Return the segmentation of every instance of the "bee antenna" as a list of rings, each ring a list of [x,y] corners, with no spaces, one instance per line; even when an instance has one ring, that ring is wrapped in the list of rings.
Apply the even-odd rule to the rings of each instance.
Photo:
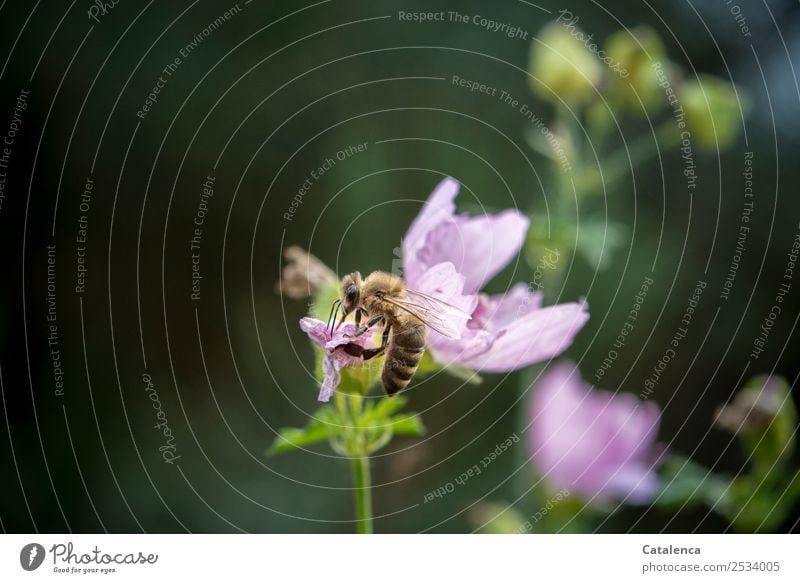
[[[327,326],[331,331],[331,336],[333,333],[333,325],[335,322],[339,309],[341,305],[341,300],[338,299],[333,302],[331,310],[329,314],[329,317],[327,321]]]

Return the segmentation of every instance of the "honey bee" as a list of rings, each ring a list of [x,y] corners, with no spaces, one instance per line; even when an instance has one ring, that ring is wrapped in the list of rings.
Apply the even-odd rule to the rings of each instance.
[[[368,360],[385,352],[386,356],[382,372],[382,384],[387,394],[391,396],[404,389],[409,383],[418,368],[425,349],[428,327],[445,336],[456,339],[460,339],[460,330],[453,320],[469,320],[470,316],[458,308],[428,295],[409,289],[400,277],[387,272],[375,271],[364,279],[358,271],[343,277],[340,286],[340,299],[334,304],[330,321],[334,321],[340,307],[343,313],[339,326],[351,312],[355,314],[356,330],[353,337],[360,336],[379,323],[383,326],[381,346],[366,350],[354,342],[342,346],[348,354]]]

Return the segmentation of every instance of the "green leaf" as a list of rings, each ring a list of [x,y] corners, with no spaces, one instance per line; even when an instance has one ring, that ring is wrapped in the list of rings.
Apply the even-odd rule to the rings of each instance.
[[[682,456],[673,455],[668,457],[661,469],[662,479],[664,483],[656,504],[663,507],[676,508],[686,504],[705,504],[723,510],[730,506],[730,491],[725,492],[729,484],[728,480],[711,472],[704,467]]]
[[[393,414],[401,409],[407,402],[407,398],[401,395],[397,395],[392,397],[383,397],[375,406],[369,405],[362,415],[361,420],[361,425],[369,425],[386,423]]]
[[[387,425],[382,427],[366,429],[365,434],[367,439],[366,450],[366,455],[371,455],[389,443],[394,435],[391,425]]]
[[[603,270],[609,266],[615,252],[626,242],[627,229],[623,224],[597,219],[585,219],[580,222],[576,250],[590,266]]]
[[[737,476],[732,482],[731,495],[732,505],[723,512],[737,531],[746,533],[774,531],[786,518],[800,494],[800,473],[776,466],[773,471],[763,474],[755,471]]]
[[[337,421],[338,417],[335,411],[329,407],[323,407],[317,411],[311,421],[303,428],[282,428],[266,453],[270,456],[280,454],[328,440],[341,432],[341,424]]]
[[[405,413],[393,417],[391,420],[392,428],[395,435],[402,435],[419,437],[425,435],[426,429],[418,413]]]

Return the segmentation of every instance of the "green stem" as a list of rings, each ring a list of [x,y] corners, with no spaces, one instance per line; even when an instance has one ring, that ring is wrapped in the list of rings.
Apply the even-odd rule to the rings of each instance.
[[[655,130],[655,137],[652,132],[641,135],[631,141],[625,146],[620,147],[602,160],[604,182],[607,189],[613,188],[619,180],[630,175],[634,168],[653,157],[659,152],[663,154],[664,149],[669,148],[678,143],[679,134],[675,130],[670,119]],[[582,184],[583,189],[595,189],[600,187],[599,176],[597,176],[591,184]]]
[[[356,457],[351,459],[351,466],[353,474],[354,486],[354,494],[357,522],[357,532],[360,534],[369,534],[373,533],[373,524],[370,469],[369,457]]]

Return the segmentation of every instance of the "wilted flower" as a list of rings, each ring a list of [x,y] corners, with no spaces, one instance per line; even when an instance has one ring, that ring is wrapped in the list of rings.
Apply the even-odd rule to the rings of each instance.
[[[716,423],[721,427],[733,433],[737,433],[741,430],[763,432],[779,413],[786,397],[785,393],[782,389],[782,379],[775,377],[758,377],[750,385],[739,392],[732,403],[718,407]]]
[[[562,361],[545,373],[535,388],[530,403],[531,427],[529,441],[533,464],[551,485],[557,488],[565,487],[587,499],[603,502],[619,498],[634,504],[646,503],[653,499],[660,486],[655,470],[659,457],[655,446],[660,414],[659,408],[652,402],[640,402],[635,395],[594,390],[582,380],[574,363]]]
[[[305,317],[300,320],[300,327],[317,346],[321,347],[324,351],[322,362],[323,379],[318,399],[321,403],[329,401],[333,392],[341,380],[340,369],[361,364],[364,360],[359,356],[353,356],[344,351],[343,345],[353,343],[363,348],[369,348],[375,345],[370,334],[364,334],[358,337],[352,337],[356,330],[355,324],[346,323],[336,329],[332,333],[330,328],[326,323],[311,317]]]
[[[560,354],[570,345],[575,335],[588,319],[585,302],[563,304],[542,309],[542,292],[531,292],[528,285],[519,282],[504,294],[488,295],[479,293],[480,289],[518,254],[524,241],[529,224],[529,219],[513,208],[494,215],[467,216],[455,214],[455,199],[459,190],[459,183],[450,177],[438,185],[411,226],[403,242],[403,275],[409,287],[454,305],[471,314],[473,318],[462,325],[460,340],[453,340],[433,331],[429,332],[428,345],[434,357],[442,363],[459,365],[488,372],[502,372],[515,370]]]
[[[600,80],[602,72],[600,63],[596,56],[586,47],[594,42],[575,26],[577,19],[563,13],[558,21],[544,27],[531,47],[529,69],[535,79],[530,79],[531,88],[544,99],[557,103],[561,97],[567,104],[585,102],[590,98]]]
[[[778,462],[783,462],[791,458],[795,447],[797,414],[790,396],[787,381],[778,375],[767,376],[761,375],[752,378],[744,388],[738,392],[733,402],[718,408],[716,422],[718,426],[739,436],[753,463],[769,468],[775,468]]]
[[[293,299],[303,299],[313,295],[319,290],[327,286],[335,286],[337,282],[336,274],[316,257],[297,246],[290,246],[284,250],[284,256],[287,261],[282,273],[281,279],[276,284],[276,291]]]

